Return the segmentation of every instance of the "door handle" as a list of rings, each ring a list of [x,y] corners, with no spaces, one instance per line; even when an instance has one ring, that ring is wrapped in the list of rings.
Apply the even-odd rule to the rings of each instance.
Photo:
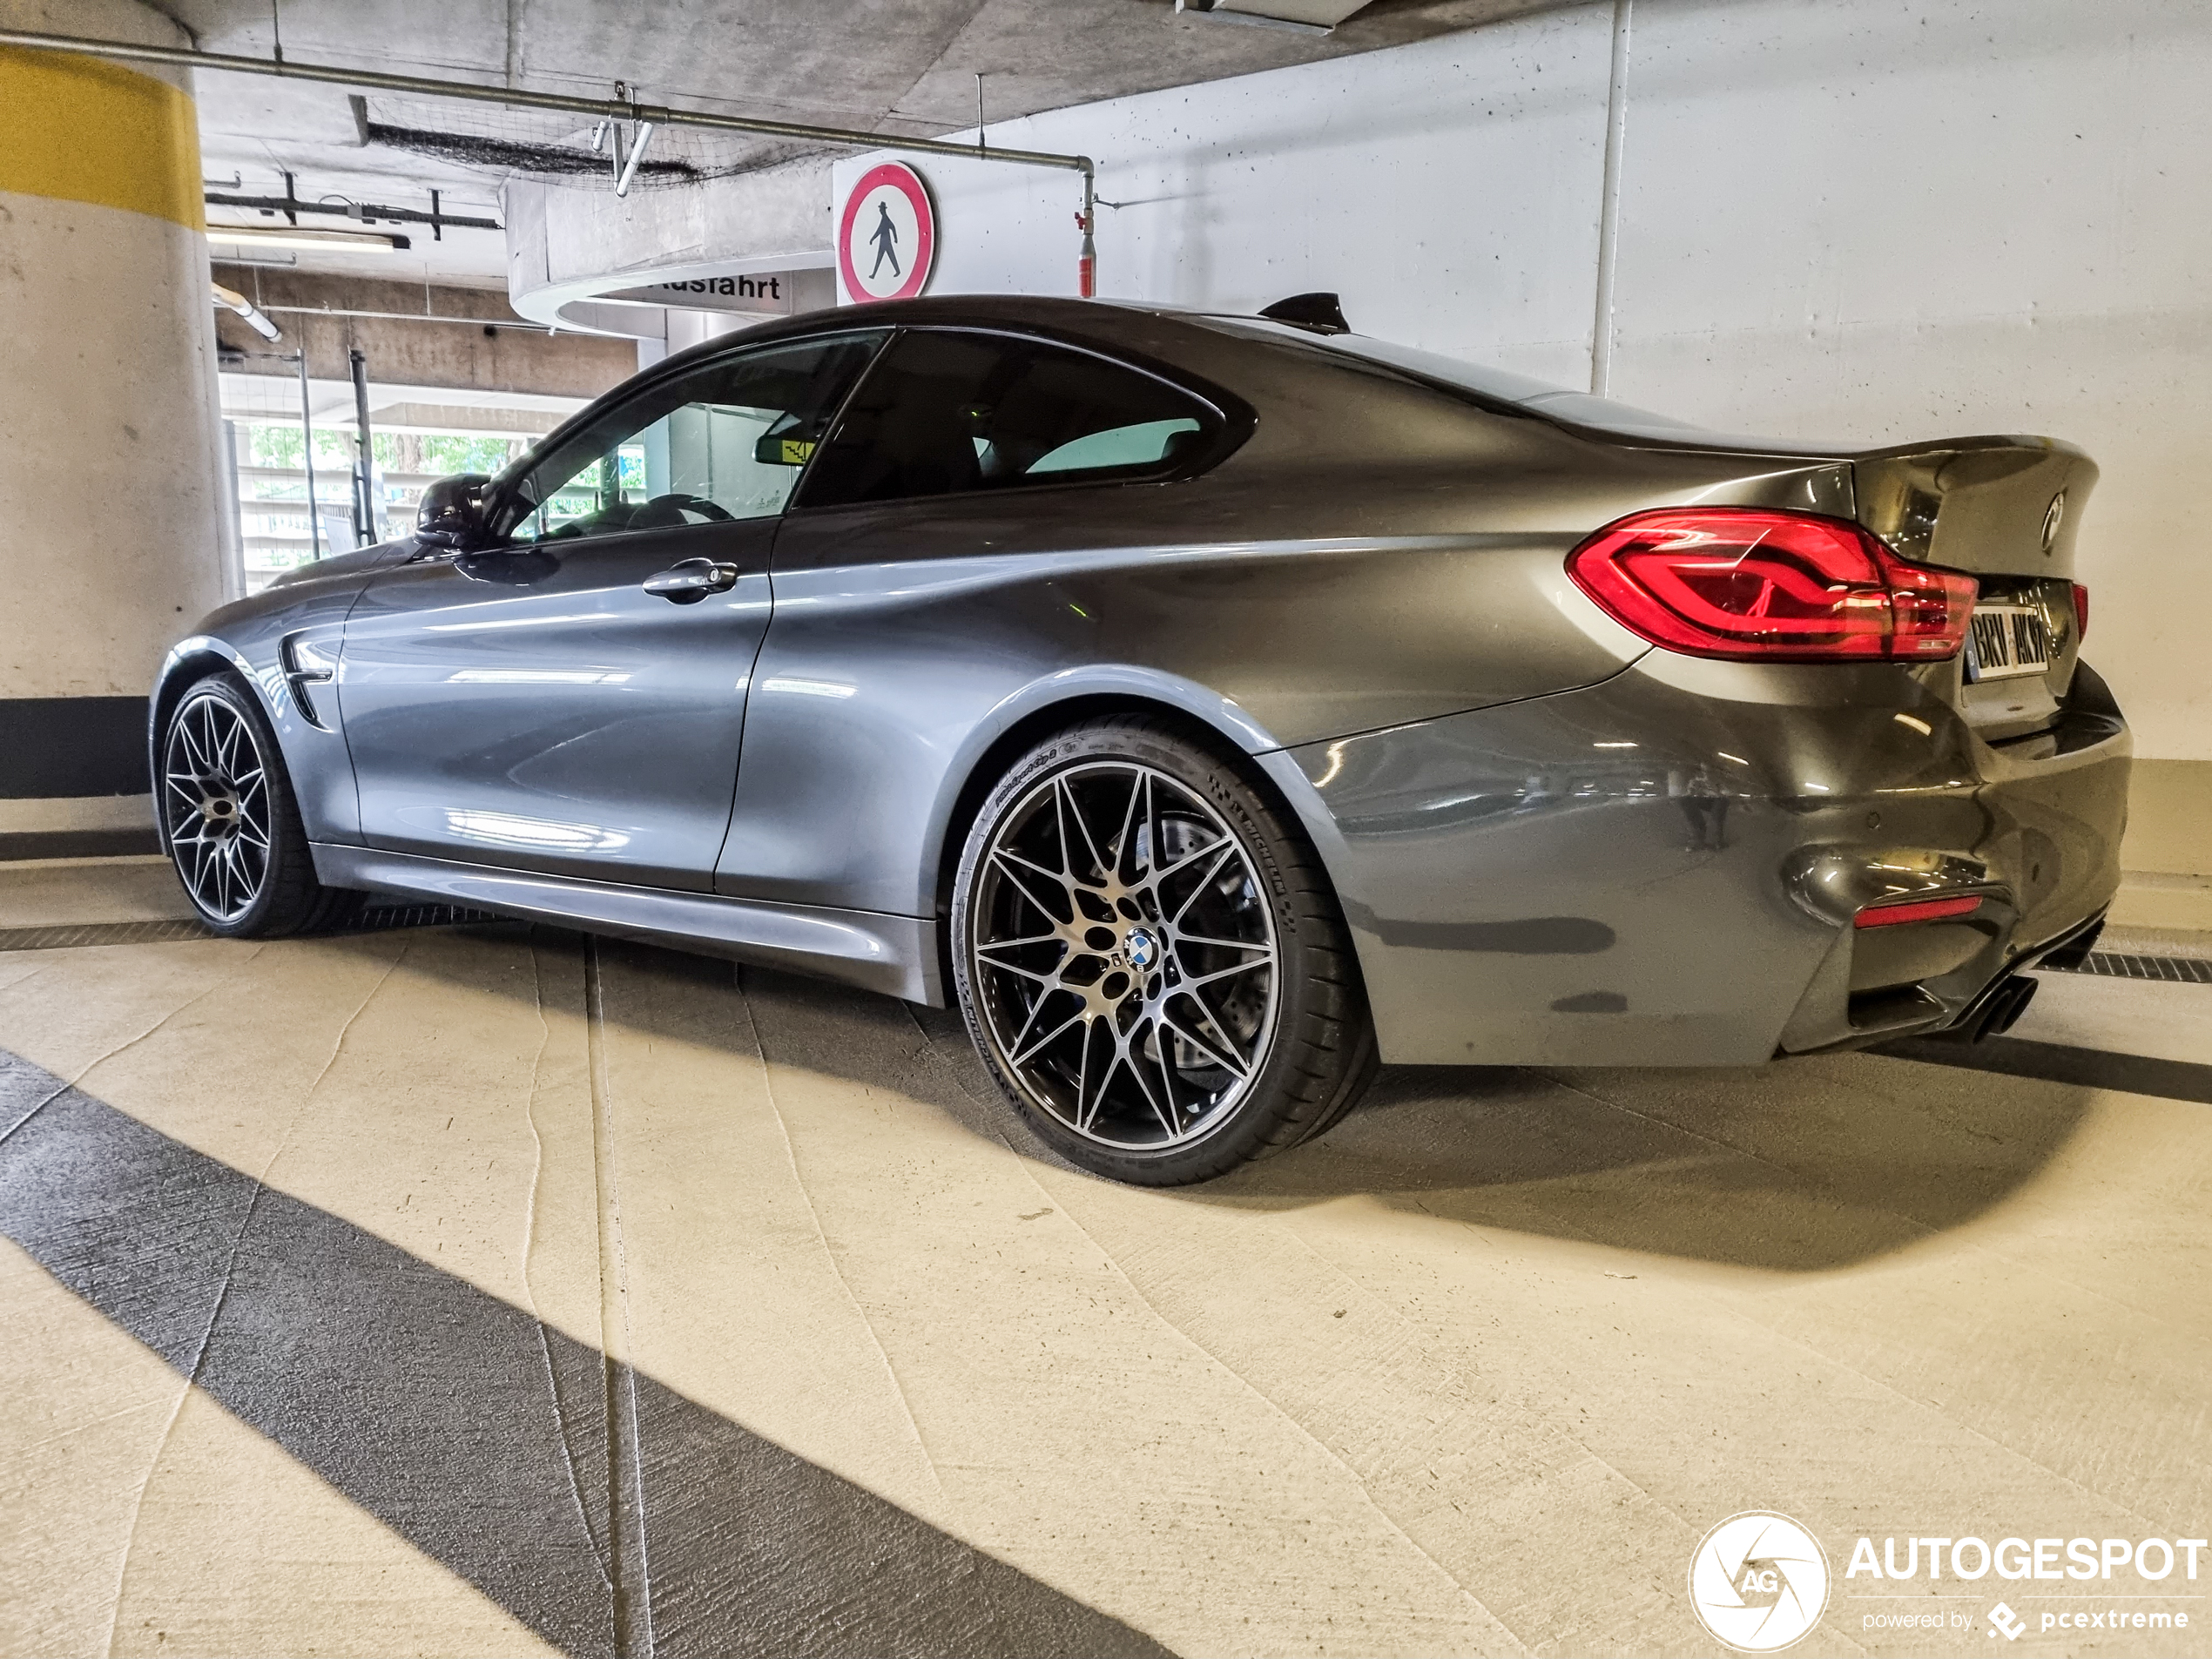
[[[736,584],[739,573],[738,566],[699,557],[684,560],[644,580],[644,590],[680,604],[697,603],[711,594],[728,591]]]

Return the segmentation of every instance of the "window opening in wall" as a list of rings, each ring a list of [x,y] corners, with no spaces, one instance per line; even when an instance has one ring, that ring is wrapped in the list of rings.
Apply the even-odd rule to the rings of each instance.
[[[246,593],[259,592],[280,575],[314,561],[315,540],[309,517],[306,447],[297,418],[286,421],[234,420],[239,489],[239,543]],[[387,523],[395,528],[411,525],[422,489],[437,478],[464,472],[496,473],[535,442],[534,436],[388,429],[375,432],[372,442]],[[318,426],[314,432],[314,462],[319,482],[342,475],[354,464],[354,436],[347,428]],[[326,489],[316,502],[323,519],[323,550],[341,550],[352,544],[352,506],[341,494],[334,501]]]

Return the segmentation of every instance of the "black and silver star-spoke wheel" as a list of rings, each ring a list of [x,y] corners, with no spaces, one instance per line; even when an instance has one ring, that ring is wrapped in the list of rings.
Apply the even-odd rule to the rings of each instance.
[[[1035,785],[995,826],[977,886],[970,953],[980,1005],[995,1050],[1032,1101],[1077,1133],[1118,1150],[1152,1150],[1199,1137],[1251,1087],[1273,1036],[1278,948],[1251,857],[1210,805],[1162,770],[1111,759],[1068,768]]]
[[[171,725],[164,754],[163,799],[172,857],[190,897],[206,917],[218,923],[233,923],[248,911],[266,881],[271,853],[270,804],[267,769],[253,732],[230,700],[206,691],[190,696]]]
[[[1123,1180],[1168,1185],[1207,1178],[1325,1130],[1355,1099],[1373,1069],[1372,1031],[1337,906],[1312,853],[1281,811],[1237,771],[1177,729],[1147,718],[1094,720],[1045,741],[1009,771],[981,807],[965,848],[954,893],[954,979],[972,1036],[998,1084],[1049,1143],[1081,1166]]]
[[[310,851],[273,734],[250,690],[230,674],[216,674],[192,685],[171,711],[162,737],[157,790],[164,840],[187,895],[205,922],[216,932],[239,936],[277,937],[324,924],[355,896],[316,882]]]

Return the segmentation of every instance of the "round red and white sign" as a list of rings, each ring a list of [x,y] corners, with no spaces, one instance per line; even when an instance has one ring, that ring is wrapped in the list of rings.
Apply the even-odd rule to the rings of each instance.
[[[914,297],[923,290],[933,264],[936,233],[934,208],[925,184],[912,166],[891,161],[865,172],[848,193],[840,214],[838,249],[840,276],[847,297],[857,302]]]

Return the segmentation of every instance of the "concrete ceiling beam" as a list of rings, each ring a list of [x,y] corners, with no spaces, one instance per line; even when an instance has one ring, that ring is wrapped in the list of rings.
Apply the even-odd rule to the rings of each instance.
[[[628,341],[575,332],[550,335],[516,317],[496,292],[278,272],[218,264],[215,279],[249,297],[277,322],[285,338],[273,347],[226,310],[216,315],[224,374],[297,377],[298,365],[288,354],[305,350],[311,379],[345,381],[350,377],[349,352],[358,347],[368,357],[371,382],[455,391],[590,398],[636,371],[636,350]]]

